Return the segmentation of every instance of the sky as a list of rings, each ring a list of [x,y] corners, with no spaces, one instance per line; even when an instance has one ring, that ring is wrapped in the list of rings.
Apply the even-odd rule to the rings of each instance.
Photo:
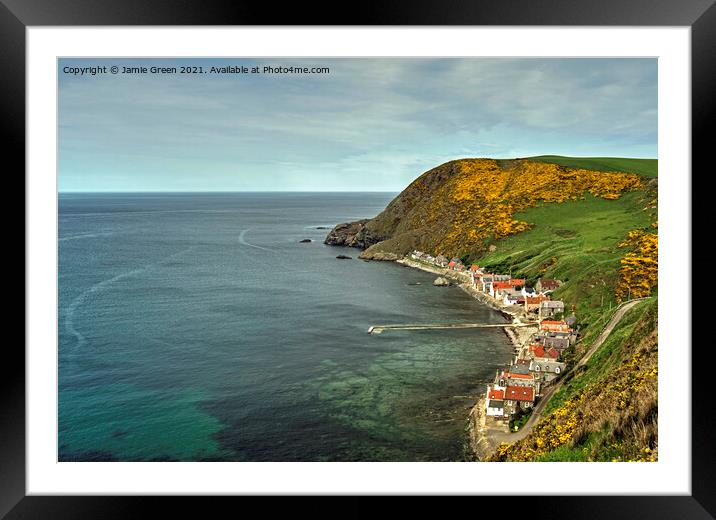
[[[657,59],[367,58],[318,59],[314,58],[231,59],[60,59],[58,63],[59,111],[59,191],[400,191],[424,171],[450,160],[469,157],[510,158],[549,155],[657,158]],[[259,67],[260,73],[112,74],[109,67],[180,66],[222,67],[229,66]],[[328,67],[328,74],[263,73],[263,66]],[[74,75],[69,67],[107,66],[107,73]]]

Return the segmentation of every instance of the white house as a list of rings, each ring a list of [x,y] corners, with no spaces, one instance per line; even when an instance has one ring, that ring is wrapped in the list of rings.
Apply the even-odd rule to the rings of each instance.
[[[486,404],[486,415],[492,417],[505,417],[504,406],[504,397],[505,387],[497,385],[487,385]]]

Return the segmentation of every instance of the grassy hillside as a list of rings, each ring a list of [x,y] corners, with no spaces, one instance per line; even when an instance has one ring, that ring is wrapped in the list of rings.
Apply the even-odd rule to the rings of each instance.
[[[493,243],[495,250],[474,259],[482,266],[499,271],[511,271],[518,277],[526,278],[529,284],[540,277],[555,278],[565,282],[555,293],[555,297],[563,299],[570,306],[575,305],[583,327],[602,316],[604,312],[616,305],[615,290],[619,276],[620,259],[624,256],[624,249],[617,247],[630,230],[648,227],[655,217],[654,210],[645,209],[649,197],[644,191],[630,192],[617,200],[606,200],[588,196],[583,200],[566,202],[561,204],[545,204],[517,214],[517,218],[533,223],[533,228]]]
[[[632,172],[647,177],[654,178],[658,176],[658,159],[640,159],[624,158],[602,157],[568,157],[553,155],[544,155],[540,156],[530,157],[529,160],[537,162],[557,164],[568,167],[602,171]]]
[[[524,211],[540,205],[585,200],[590,196],[606,200],[618,200],[623,194],[644,188],[644,178],[633,173],[596,171],[525,160],[463,159],[446,163],[423,174],[390,203],[381,214],[367,222],[361,229],[357,240],[350,239],[349,243],[368,248],[361,256],[372,259],[376,253],[390,252],[401,256],[413,249],[452,256],[476,258],[483,254],[494,242],[531,228],[534,224],[517,216]]]

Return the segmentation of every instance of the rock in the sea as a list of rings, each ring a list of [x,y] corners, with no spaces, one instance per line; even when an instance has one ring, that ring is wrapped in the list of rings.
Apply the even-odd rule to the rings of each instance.
[[[298,242],[300,243],[309,243],[313,241],[310,239],[303,239]]]
[[[315,229],[320,230],[322,230],[331,229],[325,226],[317,226]]]
[[[352,259],[352,257],[345,255],[341,254],[335,257],[338,259]]]
[[[449,280],[443,277],[439,277],[434,280],[433,285],[436,286],[449,286],[450,284]]]

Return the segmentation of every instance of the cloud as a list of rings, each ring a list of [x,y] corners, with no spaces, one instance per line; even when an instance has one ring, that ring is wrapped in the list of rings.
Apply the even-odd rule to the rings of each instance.
[[[276,189],[266,175],[280,175],[292,189],[370,189],[373,185],[397,191],[427,168],[457,156],[497,156],[551,153],[586,155],[656,154],[657,92],[656,59],[323,59],[193,61],[204,66],[227,64],[329,66],[330,75],[101,75],[81,78],[60,74],[60,189],[150,189],[150,185],[169,189],[240,189]],[[96,64],[92,60],[66,59],[59,66]],[[139,65],[136,60],[102,60],[102,64]],[[191,182],[190,171],[200,167],[204,174]],[[159,60],[157,64],[176,65],[179,61]]]

